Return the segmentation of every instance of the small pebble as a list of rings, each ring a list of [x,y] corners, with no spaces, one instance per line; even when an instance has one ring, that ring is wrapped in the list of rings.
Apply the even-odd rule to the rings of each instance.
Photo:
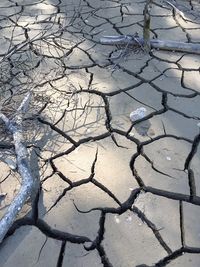
[[[138,108],[130,113],[130,120],[133,122],[139,119],[141,119],[145,117],[146,115],[146,113],[147,111],[145,107],[142,107]]]
[[[115,221],[118,225],[120,222],[120,220],[116,214],[115,216],[114,219],[115,217]]]

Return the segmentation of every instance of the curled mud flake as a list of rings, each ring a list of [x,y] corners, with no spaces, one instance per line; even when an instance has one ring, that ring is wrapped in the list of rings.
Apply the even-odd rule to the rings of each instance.
[[[135,110],[130,113],[130,120],[133,122],[139,119],[141,119],[145,117],[146,113],[146,111],[147,111],[145,107],[141,107]]]

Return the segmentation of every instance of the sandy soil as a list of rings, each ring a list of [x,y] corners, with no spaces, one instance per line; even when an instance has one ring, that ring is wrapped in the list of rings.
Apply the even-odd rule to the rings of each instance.
[[[101,267],[151,267],[155,266],[184,267],[200,267],[200,147],[200,55],[152,50],[149,55],[138,49],[100,45],[99,39],[104,35],[137,34],[142,35],[144,1],[102,0],[0,0],[0,60],[10,50],[10,45],[17,45],[30,40],[32,45],[16,46],[14,53],[0,63],[1,102],[3,111],[10,115],[18,106],[28,88],[33,88],[34,94],[24,125],[25,137],[30,155],[31,168],[34,177],[40,181],[40,190],[32,208],[30,201],[27,201],[0,247],[0,267],[7,267]],[[173,14],[171,7],[165,2],[156,0],[151,9],[152,19],[151,32],[152,38],[196,43],[200,43],[200,1],[172,1],[184,14],[184,18]],[[10,168],[15,159],[13,151],[0,148],[0,194],[7,194],[0,199],[0,218],[5,213],[7,208],[20,188],[20,178],[16,170]],[[145,113],[142,121],[131,121],[129,113],[144,107]],[[11,138],[1,126],[1,142],[12,142]]]

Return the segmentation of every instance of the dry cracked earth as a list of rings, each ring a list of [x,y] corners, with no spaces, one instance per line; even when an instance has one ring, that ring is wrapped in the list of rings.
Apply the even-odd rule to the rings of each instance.
[[[29,88],[34,92],[29,110],[24,119],[24,133],[30,157],[31,169],[40,189],[32,205],[30,199],[23,207],[0,247],[0,267],[30,267],[35,266],[66,267],[138,267],[169,266],[200,267],[200,261],[200,129],[200,55],[154,50],[147,54],[140,48],[105,46],[100,43],[100,38],[105,35],[137,34],[142,35],[144,1],[116,0],[84,0],[80,1],[64,0],[0,0],[0,85],[1,109],[6,115],[12,116]],[[177,15],[167,2],[155,0],[152,5],[151,38],[196,43],[200,43],[200,2],[195,0],[171,1],[185,16]],[[1,218],[20,188],[20,177],[16,169],[12,138],[1,123],[0,162],[0,192],[5,194],[0,204]],[[129,114],[142,106],[147,111],[142,118],[131,122]]]

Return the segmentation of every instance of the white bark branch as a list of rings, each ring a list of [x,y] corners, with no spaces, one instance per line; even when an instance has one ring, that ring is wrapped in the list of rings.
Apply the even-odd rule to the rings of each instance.
[[[14,221],[17,215],[23,206],[28,197],[30,196],[34,187],[34,180],[32,176],[29,164],[28,156],[28,152],[26,147],[24,143],[22,128],[22,122],[23,114],[27,111],[31,96],[30,92],[24,99],[18,109],[15,116],[12,120],[8,119],[4,114],[0,113],[0,119],[4,121],[8,131],[12,132],[17,162],[18,171],[21,176],[22,180],[21,188],[16,196],[13,200],[4,216],[0,221],[0,243],[1,243],[10,227]]]
[[[182,52],[189,53],[200,54],[200,44],[188,43],[172,41],[168,40],[163,40],[154,39],[150,40],[151,49],[152,48],[154,48],[164,50]],[[139,37],[135,38],[134,36],[128,35],[122,35],[120,36],[104,36],[100,39],[100,43],[104,45],[126,45],[128,42],[131,47],[131,45],[139,48],[139,44],[143,46],[144,44],[144,39]]]

